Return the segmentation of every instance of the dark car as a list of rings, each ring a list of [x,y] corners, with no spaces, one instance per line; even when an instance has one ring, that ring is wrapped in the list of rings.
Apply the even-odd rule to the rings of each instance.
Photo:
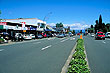
[[[105,40],[105,36],[103,32],[97,32],[95,36],[96,41],[97,39],[101,39]]]
[[[20,33],[14,33],[16,34],[12,37],[12,41],[23,41],[23,39],[24,39],[22,34]]]
[[[37,39],[42,39],[44,37],[40,34],[39,34],[35,36]]]

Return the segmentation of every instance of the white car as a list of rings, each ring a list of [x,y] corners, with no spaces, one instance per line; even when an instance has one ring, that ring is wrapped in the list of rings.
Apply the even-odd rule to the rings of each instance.
[[[91,37],[94,37],[95,36],[94,33],[91,33]]]
[[[106,38],[110,38],[110,32],[107,32],[105,35]]]
[[[26,34],[22,37],[26,40],[31,40],[32,38],[30,35]]]
[[[31,39],[35,39],[35,35],[34,34],[31,34],[29,35],[33,38]]]

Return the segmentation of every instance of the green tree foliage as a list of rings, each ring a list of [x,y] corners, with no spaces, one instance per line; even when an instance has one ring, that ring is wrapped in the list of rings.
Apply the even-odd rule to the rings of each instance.
[[[94,28],[92,24],[91,27],[90,32],[93,33]]]
[[[1,11],[0,9],[0,13],[1,15]]]
[[[75,30],[73,30],[72,32],[74,35],[75,31]]]
[[[105,33],[107,32],[107,29],[105,23],[102,23],[102,16],[100,14],[99,19],[100,20],[96,20],[95,23],[96,23],[95,26],[95,34],[97,31],[101,31]]]
[[[1,11],[0,9],[0,16],[2,12]],[[0,17],[0,22],[2,20]]]
[[[57,22],[56,27],[63,27],[63,23],[58,23]]]
[[[107,23],[106,26],[107,32],[110,32],[110,23]]]

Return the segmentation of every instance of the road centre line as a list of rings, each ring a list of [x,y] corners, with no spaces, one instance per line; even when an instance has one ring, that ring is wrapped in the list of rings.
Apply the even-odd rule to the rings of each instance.
[[[0,52],[4,50],[5,49],[0,49]]]
[[[42,51],[52,46],[53,45],[48,45],[50,46],[47,46],[41,49]]]
[[[103,41],[101,42],[105,43],[107,42]]]
[[[70,40],[75,40],[75,38],[71,38]]]
[[[59,42],[63,42],[69,39],[66,39]]]

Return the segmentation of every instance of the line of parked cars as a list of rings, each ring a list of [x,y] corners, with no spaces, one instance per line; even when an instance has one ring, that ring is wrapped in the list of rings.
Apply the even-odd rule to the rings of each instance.
[[[96,34],[92,33],[91,32],[91,37],[95,37],[95,40],[101,39],[99,40],[105,40],[105,38],[110,38],[110,32],[105,33],[101,32],[97,32]]]
[[[37,35],[33,34],[26,34],[18,33],[14,33],[11,35],[7,34],[9,33],[3,32],[1,33],[0,34],[0,42],[8,41],[7,42],[9,41],[7,40],[16,41],[21,41],[25,40],[38,39],[46,38],[53,37],[63,38],[64,37],[70,36],[70,37],[74,35],[72,34],[65,34],[61,33],[57,34],[56,33],[52,34],[51,33],[47,33],[35,34]],[[2,36],[1,37],[1,35],[2,35]]]

